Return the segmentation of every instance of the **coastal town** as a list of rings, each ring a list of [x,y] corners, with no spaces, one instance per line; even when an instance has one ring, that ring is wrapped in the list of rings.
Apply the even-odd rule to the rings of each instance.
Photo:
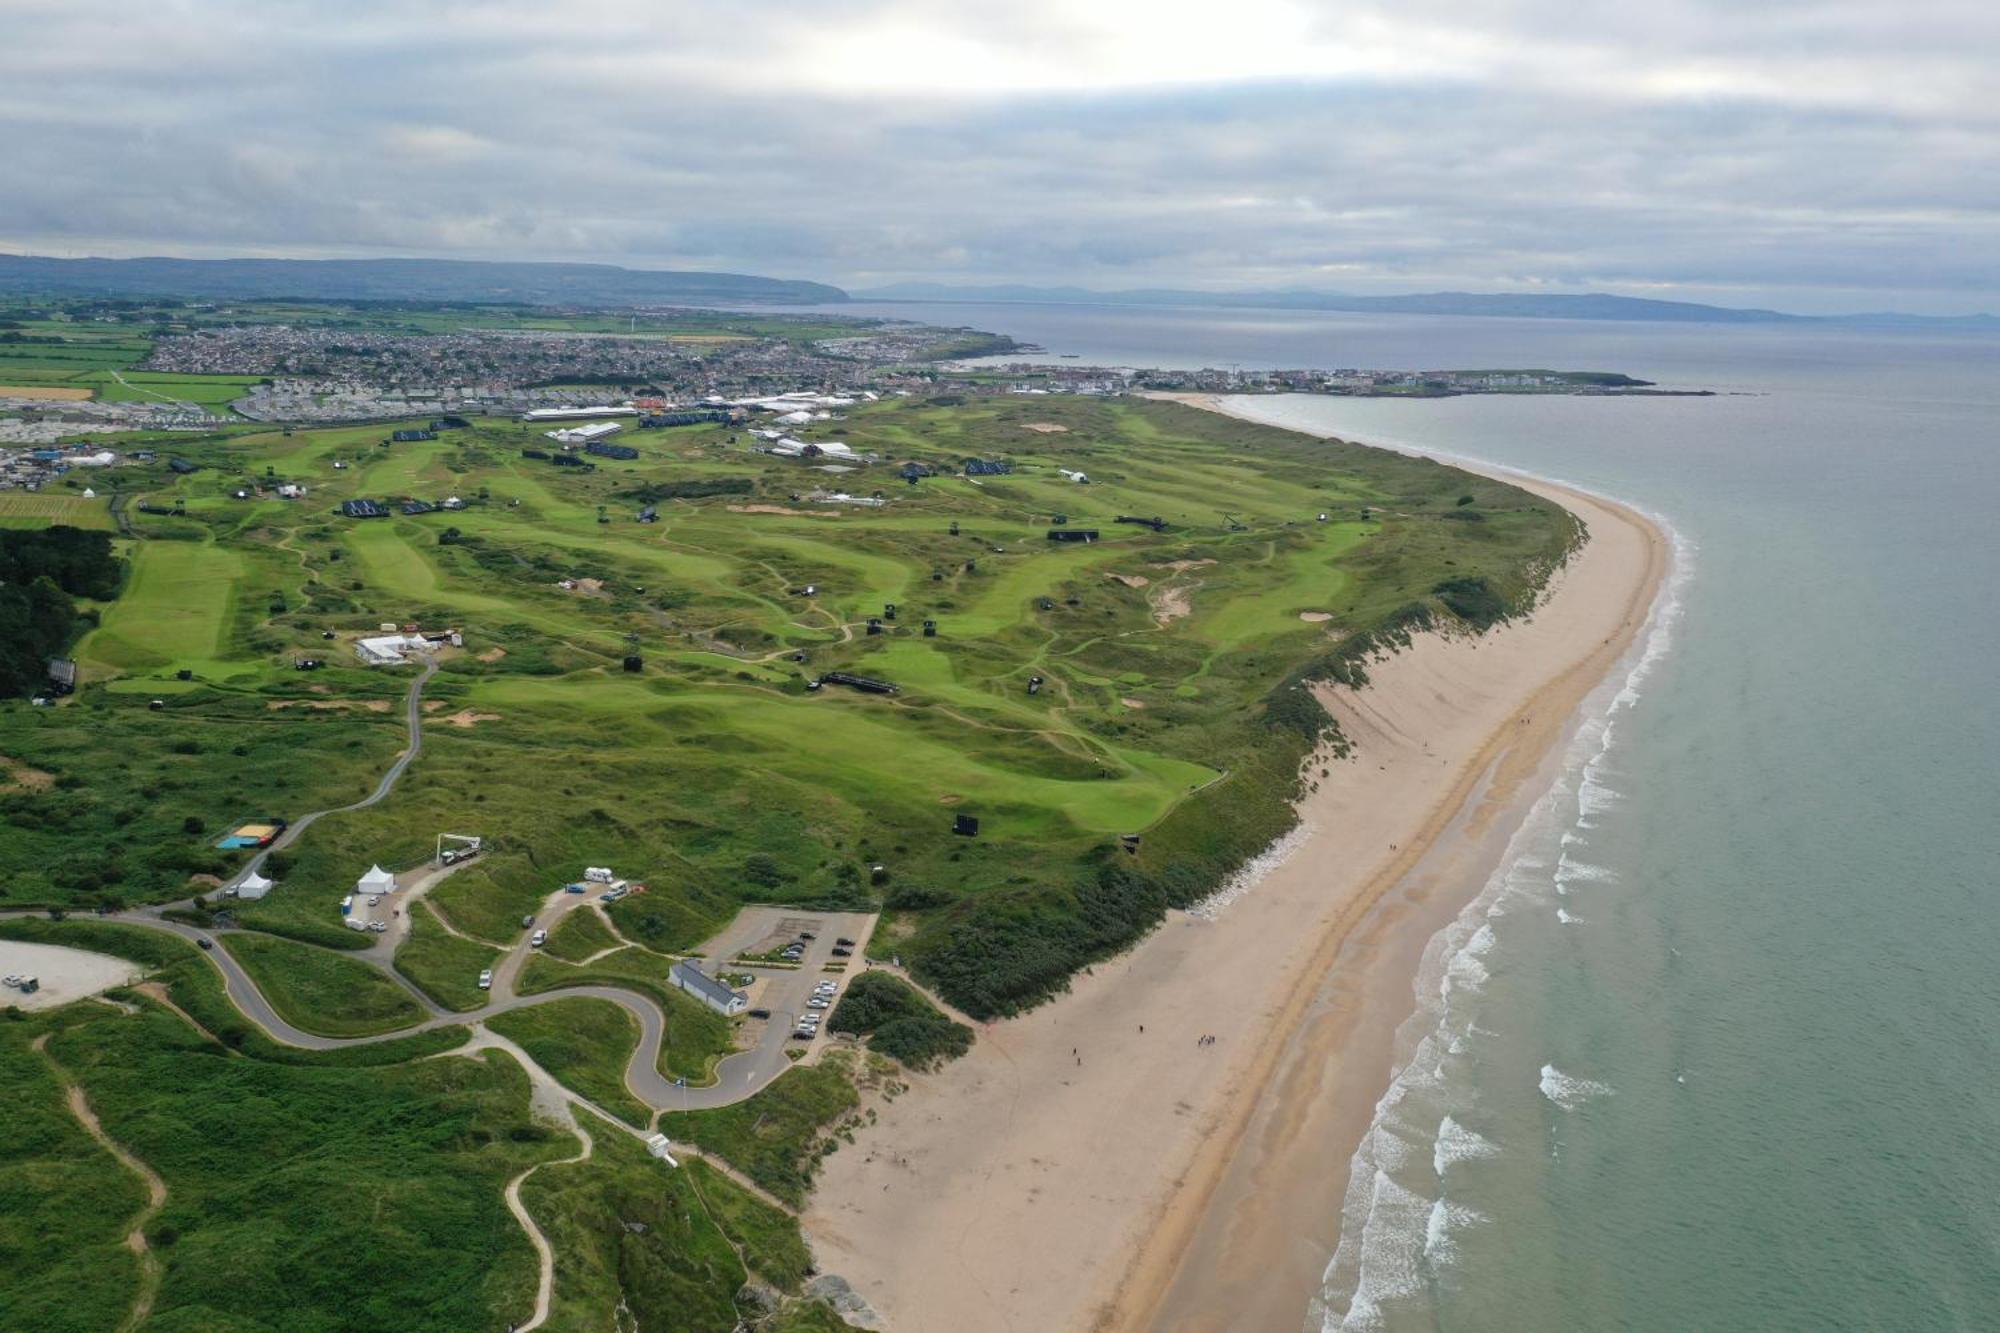
[[[607,331],[608,312],[579,308],[547,311],[539,329],[474,328],[470,317],[443,311],[439,328],[416,327],[417,310],[365,314],[307,307],[287,319],[253,307],[105,309],[102,302],[0,310],[0,324],[37,329],[0,346],[0,487],[35,489],[82,467],[104,466],[109,439],[132,436],[146,450],[258,424],[302,427],[441,417],[515,417],[546,410],[586,417],[607,406],[637,416],[741,408],[800,394],[855,401],[879,395],[993,397],[1065,394],[1099,398],[1141,391],[1425,398],[1475,394],[1653,395],[1707,392],[1662,388],[1616,372],[1527,369],[1171,369],[1088,364],[977,330],[847,317],[762,316],[748,322],[718,312],[663,311],[627,316],[625,331]],[[121,361],[91,359],[115,345]]]

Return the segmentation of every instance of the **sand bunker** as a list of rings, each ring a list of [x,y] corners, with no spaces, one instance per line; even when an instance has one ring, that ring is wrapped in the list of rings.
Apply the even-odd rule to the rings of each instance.
[[[392,704],[386,700],[348,701],[301,700],[272,701],[266,705],[268,710],[277,711],[297,707],[303,707],[312,711],[344,711],[358,709],[381,713],[390,711]]]
[[[1122,697],[1119,702],[1128,708],[1143,710],[1147,705],[1141,700],[1131,697]]]
[[[1136,589],[1148,586],[1150,580],[1143,576],[1118,574],[1114,572],[1107,572],[1107,577],[1122,584],[1126,587]]]
[[[1333,619],[1331,613],[1314,611],[1299,612],[1299,620],[1310,623],[1321,623]]]
[[[1191,594],[1195,585],[1162,587],[1153,597],[1154,619],[1163,626],[1191,614]]]
[[[0,992],[0,1005],[18,1005],[24,1009],[45,1009],[76,1001],[137,979],[145,970],[133,963],[116,957],[61,946],[0,939],[0,975],[35,977],[40,989],[26,994],[10,986]]]
[[[477,655],[477,660],[484,662],[491,662],[499,660],[506,656],[506,649],[496,646]]]
[[[813,511],[768,504],[754,504],[750,505],[731,505],[727,507],[731,512],[813,517],[836,518],[841,516],[840,511]]]
[[[466,709],[442,719],[448,725],[463,728],[469,728],[480,722],[500,719],[500,715],[491,713],[482,713]]]
[[[1069,427],[1056,423],[1043,422],[1023,423],[1023,429],[1033,432],[1045,434],[1068,433]]]
[[[1213,559],[1199,559],[1197,560],[1180,560],[1169,562],[1163,562],[1158,566],[1175,572],[1184,572],[1218,563]]]

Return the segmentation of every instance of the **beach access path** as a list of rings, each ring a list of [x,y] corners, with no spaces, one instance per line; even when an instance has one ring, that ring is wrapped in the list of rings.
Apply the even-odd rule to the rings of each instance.
[[[1586,697],[1624,655],[1647,619],[1670,558],[1665,535],[1639,514],[1609,501],[1508,476],[1576,511],[1591,532],[1533,616],[1477,637],[1427,635],[1377,667],[1367,689],[1321,691],[1355,750],[1309,763],[1316,786],[1299,805],[1308,833],[1289,857],[1211,921],[1176,912],[1138,947],[1079,976],[1069,993],[1021,1018],[984,1028],[971,1053],[878,1110],[877,1122],[827,1161],[805,1218],[821,1269],[839,1273],[900,1333],[982,1333],[986,1330],[1293,1330],[1301,1327],[1334,1245],[1349,1157],[1392,1073],[1394,1028],[1414,1010],[1413,978],[1424,945],[1485,883],[1496,829],[1517,824]]]

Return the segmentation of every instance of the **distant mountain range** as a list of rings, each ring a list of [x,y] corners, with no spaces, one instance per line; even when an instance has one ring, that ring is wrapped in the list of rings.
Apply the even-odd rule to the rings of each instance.
[[[425,301],[613,306],[738,303],[806,304],[847,301],[846,292],[822,283],[713,272],[636,270],[597,264],[491,262],[420,259],[315,260],[284,259],[60,258],[0,254],[0,292],[216,299],[415,300]]]
[[[1360,313],[1415,314],[1622,321],[1645,321],[1881,327],[2000,329],[2000,318],[1987,314],[1939,317],[1884,312],[1835,316],[1806,316],[1765,309],[1738,308],[1602,294],[1494,294],[1443,292],[1385,296],[1365,296],[1296,290],[1217,292],[1159,289],[1096,291],[1075,287],[1040,287],[1020,285],[960,286],[931,283],[906,283],[853,292],[856,300],[982,302],[1268,308]]]

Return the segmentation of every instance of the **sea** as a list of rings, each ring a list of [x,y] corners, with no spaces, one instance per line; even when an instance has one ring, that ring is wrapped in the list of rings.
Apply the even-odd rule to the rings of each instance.
[[[1484,892],[1431,946],[1400,1041],[1401,1067],[1364,1143],[1327,1146],[1355,1156],[1337,1250],[1304,1330],[1908,1330],[2000,1328],[2000,627],[2000,339],[1988,334],[1045,305],[911,303],[854,309],[998,331],[1042,345],[1050,361],[1172,367],[1548,368],[1616,371],[1716,397],[1243,398],[1238,405],[1277,425],[1522,470],[1617,497],[1661,519],[1676,539],[1676,568],[1645,636],[1588,706],[1572,747]]]

